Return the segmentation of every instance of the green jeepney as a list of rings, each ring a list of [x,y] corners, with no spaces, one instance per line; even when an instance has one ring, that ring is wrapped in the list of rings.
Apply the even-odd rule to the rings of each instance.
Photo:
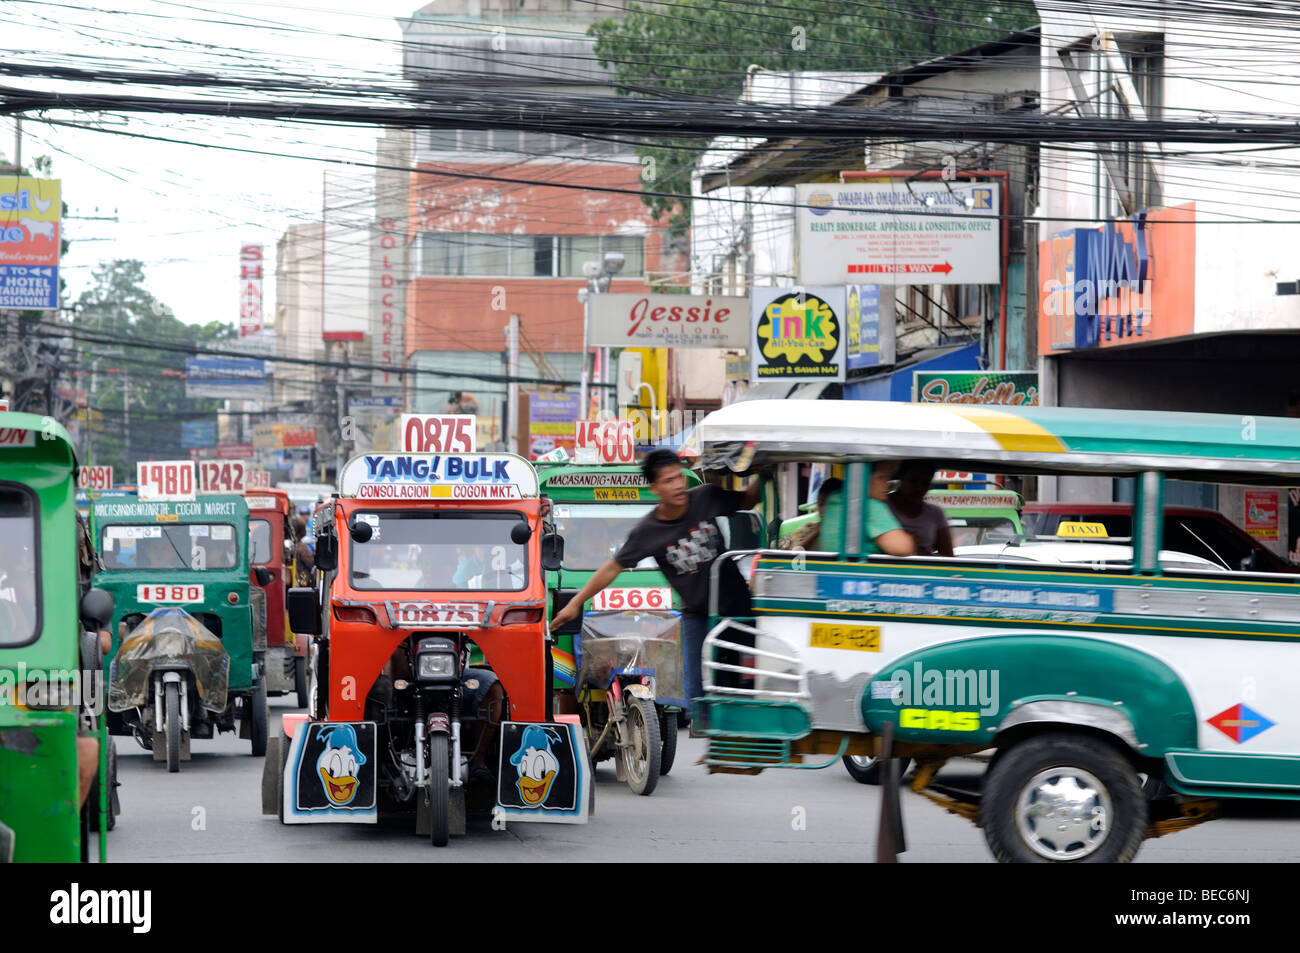
[[[1167,481],[1203,482],[1263,513],[1300,482],[1300,421],[1282,418],[1043,407],[1022,409],[821,401],[812,420],[797,402],[752,401],[711,413],[695,430],[702,467],[723,472],[827,462],[845,467],[844,498],[826,514],[818,553],[763,552],[751,579],[756,620],[712,619],[703,661],[710,771],[752,773],[765,767],[826,767],[848,754],[888,761],[881,844],[897,829],[897,760],[917,761],[911,789],[978,823],[997,860],[1060,862],[1128,861],[1144,841],[1213,818],[1222,799],[1300,799],[1300,705],[1294,688],[1300,667],[1300,594],[1291,575],[1192,567],[1162,549],[1164,494]],[[1030,562],[1013,552],[951,558],[881,556],[868,537],[870,470],[878,461],[925,458],[975,471],[1044,477],[1038,483],[1067,495],[1081,477],[1126,482],[1135,499],[1133,533],[1126,560]],[[993,754],[978,792],[949,786],[935,776],[947,759],[984,751]],[[740,652],[754,677],[740,688],[720,685],[723,651]]]
[[[266,629],[264,592],[249,583],[249,510],[242,495],[201,493],[187,500],[144,501],[133,495],[95,499],[92,505],[93,524],[104,569],[96,583],[114,595],[113,650],[108,662],[110,732],[131,735],[173,772],[190,756],[190,740],[238,729],[240,738],[249,739],[254,757],[266,754],[267,708],[264,668]]]
[[[107,593],[90,590],[95,555],[75,505],[76,464],[69,434],[52,419],[0,411],[0,861],[73,861],[90,858],[90,832],[99,832],[99,859],[105,859],[111,804],[110,748],[103,724],[103,690],[98,629],[106,623],[113,607]],[[80,775],[96,774],[83,808],[79,788]]]

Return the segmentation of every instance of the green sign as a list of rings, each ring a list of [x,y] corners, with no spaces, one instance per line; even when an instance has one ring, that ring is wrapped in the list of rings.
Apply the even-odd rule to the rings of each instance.
[[[1015,406],[1035,406],[1039,404],[1038,374],[1034,371],[943,371],[929,372],[915,371],[913,375],[913,402],[959,404],[981,404]]]

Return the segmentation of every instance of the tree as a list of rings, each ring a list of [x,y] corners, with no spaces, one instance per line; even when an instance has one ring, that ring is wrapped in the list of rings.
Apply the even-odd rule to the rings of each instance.
[[[990,0],[810,0],[758,3],[747,0],[680,0],[670,6],[632,4],[623,20],[599,20],[590,27],[598,60],[613,73],[621,95],[684,98],[727,103],[740,98],[748,69],[885,72],[965,49],[1037,22],[1037,14],[1029,0],[994,2]],[[644,169],[655,173],[643,176],[645,191],[689,196],[691,171],[704,146],[693,141],[673,140],[637,148]],[[643,194],[642,200],[659,219],[667,214],[673,232],[681,234],[689,225],[689,207],[673,196]]]
[[[80,385],[90,391],[91,419],[85,422],[90,434],[84,442],[93,446],[95,463],[113,465],[121,483],[131,480],[138,459],[185,458],[180,439],[181,421],[215,414],[221,402],[214,399],[192,399],[185,396],[185,352],[156,349],[134,341],[180,343],[200,348],[213,342],[235,338],[235,327],[214,322],[201,326],[185,324],[146,288],[144,265],[139,260],[116,260],[98,265],[93,274],[93,283],[77,300],[74,329],[104,337],[125,339],[131,343],[79,342],[76,349]]]

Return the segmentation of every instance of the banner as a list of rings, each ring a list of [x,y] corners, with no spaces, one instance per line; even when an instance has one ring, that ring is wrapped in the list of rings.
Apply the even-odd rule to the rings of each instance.
[[[183,449],[198,448],[207,448],[215,446],[217,442],[217,425],[215,421],[196,420],[196,421],[181,421],[181,445]]]
[[[263,297],[262,293],[263,271],[263,245],[255,243],[242,243],[240,249],[240,292],[239,325],[241,338],[260,333],[263,325]]]
[[[1037,371],[942,371],[930,372],[914,371],[912,401],[926,403],[1003,405],[1008,406],[1036,406],[1040,403]]]
[[[847,295],[846,320],[846,363],[849,370],[876,366],[882,363],[880,333],[880,285],[849,285],[846,290]],[[892,357],[883,363],[892,363]]]
[[[49,310],[58,309],[59,265],[61,243],[61,195],[60,180],[0,175],[0,308]]]
[[[847,305],[846,286],[840,285],[799,288],[754,288],[751,295],[752,335],[749,345],[751,360],[751,382],[776,380],[802,381],[843,381],[845,376],[845,324]]]
[[[1278,490],[1249,490],[1243,490],[1244,527],[1247,533],[1260,542],[1276,542],[1279,538],[1279,525],[1280,495]]]
[[[533,460],[562,447],[572,456],[575,446],[575,423],[579,418],[579,394],[530,393],[528,397],[529,416],[528,425],[528,459]]]
[[[670,294],[600,294],[589,297],[588,344],[593,347],[636,347],[743,348],[747,346],[748,298]]]
[[[805,284],[824,284],[874,280],[889,284],[997,284],[1000,266],[1000,188],[994,184],[920,180],[910,181],[892,180],[886,183],[804,184],[797,186],[798,279]]]
[[[261,400],[269,397],[265,361],[254,359],[206,357],[186,358],[186,396],[190,398],[203,397],[230,399]]]

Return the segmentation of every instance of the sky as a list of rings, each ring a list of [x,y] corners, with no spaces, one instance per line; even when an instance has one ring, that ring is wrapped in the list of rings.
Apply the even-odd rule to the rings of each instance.
[[[281,158],[128,137],[128,133],[319,158],[372,161],[378,130],[171,116],[91,116],[52,111],[47,118],[98,125],[98,131],[57,126],[33,117],[22,121],[23,164],[38,156],[50,155],[68,212],[63,232],[71,244],[61,263],[67,306],[88,286],[95,265],[120,257],[144,261],[148,289],[187,323],[238,321],[238,257],[241,242],[263,243],[268,266],[264,286],[264,313],[273,315],[275,243],[289,225],[320,220],[324,163],[307,158]],[[370,79],[401,74],[398,17],[412,14],[421,0],[191,0],[63,0],[51,3],[10,0],[0,5],[0,54],[6,61],[126,69],[174,69],[182,65],[217,72],[226,65],[273,75],[277,64],[296,74]],[[0,118],[0,154],[8,161],[14,152],[14,122]],[[0,77],[0,85],[58,90],[53,79]]]

